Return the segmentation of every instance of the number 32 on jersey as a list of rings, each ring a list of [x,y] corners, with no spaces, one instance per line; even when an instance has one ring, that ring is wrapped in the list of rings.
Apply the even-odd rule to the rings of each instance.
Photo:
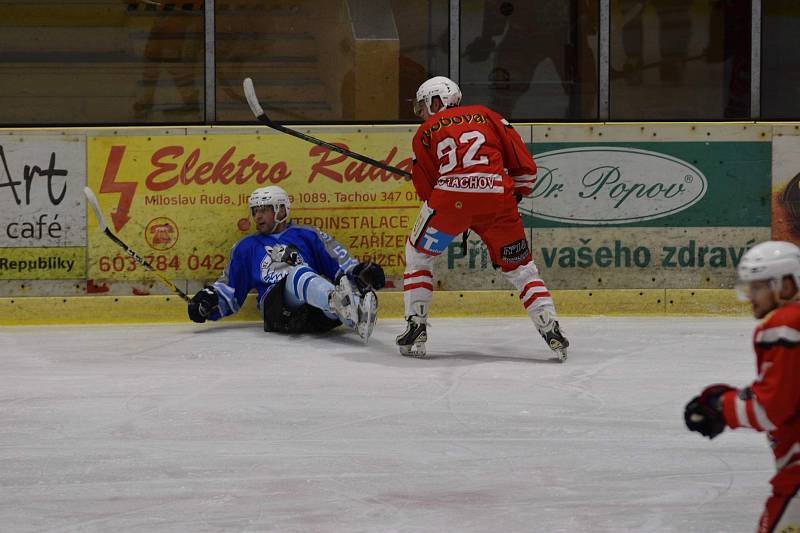
[[[468,131],[461,134],[458,139],[458,144],[467,147],[460,165],[462,169],[478,165],[485,165],[490,162],[487,156],[478,154],[481,147],[485,142],[485,137],[480,131]],[[436,147],[437,155],[441,163],[438,170],[440,174],[445,174],[452,171],[459,165],[458,156],[458,146],[455,139],[451,137],[447,137],[439,142]]]

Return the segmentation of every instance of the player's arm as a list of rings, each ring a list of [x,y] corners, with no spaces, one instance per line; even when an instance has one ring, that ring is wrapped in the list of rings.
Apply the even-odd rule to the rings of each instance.
[[[727,425],[732,428],[747,427],[760,431],[771,431],[782,425],[800,410],[800,344],[792,344],[788,337],[793,337],[795,342],[800,338],[800,332],[787,327],[764,330],[762,334],[773,332],[784,338],[770,349],[773,359],[771,364],[764,365],[762,374],[750,386],[740,390],[726,392],[721,399],[721,408]]]
[[[495,112],[488,110],[494,128],[498,135],[503,152],[503,163],[509,175],[513,178],[515,187],[514,191],[515,195],[528,196],[532,191],[536,179],[537,167],[527,147],[519,134],[508,121]]]
[[[412,181],[418,196],[424,201],[428,200],[432,194],[433,188],[439,176],[435,169],[434,162],[431,160],[430,151],[424,147],[417,135],[412,142],[413,155],[412,176]]]
[[[727,427],[735,428],[747,427],[760,431],[773,431],[796,413],[800,406],[800,389],[796,386],[800,378],[800,332],[787,326],[782,326],[761,331],[761,335],[774,336],[770,353],[773,358],[771,363],[763,365],[763,370],[759,378],[748,387],[739,389],[720,384],[710,386],[688,403],[684,415],[687,428],[713,439]]]
[[[345,246],[328,234],[313,226],[305,226],[304,228],[312,233],[311,237],[306,237],[313,251],[318,269],[317,273],[323,275],[331,280],[335,280],[340,274],[349,272],[359,262],[353,258]]]
[[[200,323],[210,320],[215,321],[238,312],[252,287],[249,275],[249,270],[251,261],[250,256],[243,248],[240,241],[233,247],[225,268],[216,282],[201,289],[191,300],[188,305],[188,312],[190,320]]]
[[[323,268],[321,273],[330,279],[335,280],[342,275],[347,275],[356,285],[359,290],[363,293],[369,290],[379,290],[385,286],[385,275],[381,266],[373,262],[360,262],[350,254],[347,248],[327,234],[315,228],[317,236],[315,243],[315,252],[319,257]]]

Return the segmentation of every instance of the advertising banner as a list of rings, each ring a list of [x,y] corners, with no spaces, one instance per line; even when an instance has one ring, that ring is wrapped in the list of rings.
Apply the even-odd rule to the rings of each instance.
[[[792,135],[775,136],[773,142],[773,153],[774,159],[772,177],[772,190],[771,201],[773,222],[772,229],[772,237],[777,240],[787,240],[800,245],[800,136]]]
[[[770,238],[770,202],[771,142],[712,142],[540,143],[531,145],[539,170],[533,194],[521,202],[519,207],[530,236],[534,258],[548,286],[555,289],[679,287],[731,288],[736,266],[743,253],[754,244]],[[452,245],[447,257],[438,261],[448,273],[442,281],[442,289],[490,288],[495,275],[480,240],[473,238],[465,255],[459,244]],[[800,146],[792,145],[797,154]]]
[[[86,178],[86,149],[84,136],[47,136],[33,135],[27,136],[9,135],[0,137],[0,280],[80,279],[86,276],[85,252],[86,238],[85,204],[83,190]]]
[[[88,140],[89,180],[114,232],[158,269],[174,279],[215,279],[224,267],[230,249],[240,238],[254,231],[247,203],[249,194],[256,188],[272,185],[282,186],[291,195],[291,218],[295,223],[315,225],[345,245],[357,257],[380,262],[391,276],[403,272],[403,243],[415,220],[420,203],[409,180],[283,134],[229,135],[223,134],[158,137],[93,137]],[[405,127],[336,132],[314,131],[310,133],[407,171],[411,168],[410,146],[411,130]],[[89,276],[96,279],[138,279],[144,276],[142,269],[99,232],[93,230],[90,221]]]
[[[253,229],[246,200],[253,189],[277,183],[290,193],[295,223],[316,225],[337,239],[359,258],[379,261],[395,283],[402,276],[404,242],[416,219],[420,203],[411,184],[403,178],[289,136],[266,131],[262,133],[129,136],[7,135],[0,138],[0,280],[82,279],[139,282],[153,279],[99,231],[92,215],[87,220],[82,188],[86,182],[94,189],[111,229],[170,279],[208,281],[220,275],[232,246]],[[554,141],[529,144],[540,170],[534,193],[519,206],[537,264],[552,289],[675,287],[730,288],[739,258],[751,245],[771,237],[800,241],[800,137],[786,134],[760,141],[753,132],[746,138],[640,141],[610,142],[611,134],[601,142],[571,141],[557,129]],[[309,127],[303,131],[408,171],[411,166],[410,142],[414,126],[362,128]],[[479,238],[471,233],[466,251],[457,239],[437,262],[437,287],[445,290],[508,288],[494,269]],[[733,131],[732,127],[718,126],[711,137]]]

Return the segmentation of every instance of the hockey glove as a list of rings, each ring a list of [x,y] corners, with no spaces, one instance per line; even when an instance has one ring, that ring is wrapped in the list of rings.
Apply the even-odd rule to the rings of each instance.
[[[355,283],[360,293],[363,294],[371,290],[378,290],[383,288],[386,282],[385,278],[385,274],[382,268],[379,264],[371,262],[361,262],[352,269],[351,276]]]
[[[218,308],[219,302],[219,297],[212,287],[205,287],[196,294],[190,301],[188,305],[188,315],[191,320],[198,323],[202,323]]]
[[[685,406],[684,418],[687,428],[711,439],[722,433],[726,425],[721,406],[720,401],[721,396],[726,392],[734,389],[728,385],[722,384],[717,384],[706,387],[701,395],[695,397]]]

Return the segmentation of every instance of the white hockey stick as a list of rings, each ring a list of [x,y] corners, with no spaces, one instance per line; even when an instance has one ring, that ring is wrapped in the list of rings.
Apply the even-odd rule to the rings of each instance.
[[[85,195],[95,214],[101,229],[109,238],[123,249],[134,261],[153,273],[158,278],[161,283],[188,303],[191,299],[183,291],[159,272],[147,261],[139,255],[113,233],[108,227],[99,205],[97,198],[91,189],[87,185],[84,189]]]
[[[408,180],[411,180],[411,174],[406,171],[366,156],[316,138],[303,133],[283,126],[272,121],[266,114],[258,100],[252,80],[249,77],[244,79],[243,84],[244,91],[248,104],[256,118],[261,122],[271,128],[298,138],[319,146],[322,146],[341,154],[347,156],[401,176]]]

